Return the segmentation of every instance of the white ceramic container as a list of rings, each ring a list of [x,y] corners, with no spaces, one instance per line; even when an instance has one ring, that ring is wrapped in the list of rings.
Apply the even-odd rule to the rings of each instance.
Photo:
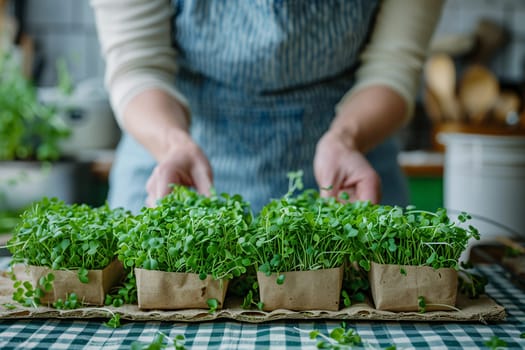
[[[480,230],[482,240],[492,239],[496,236],[519,236],[525,239],[525,136],[500,136],[460,133],[443,133],[438,136],[440,140],[445,146],[444,183],[444,206],[454,214],[458,211],[466,211],[475,217],[469,222]]]

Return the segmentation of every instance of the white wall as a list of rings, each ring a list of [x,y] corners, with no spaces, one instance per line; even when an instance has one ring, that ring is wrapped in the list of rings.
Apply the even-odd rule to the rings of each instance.
[[[58,58],[65,58],[67,62],[74,81],[78,81],[88,78],[103,75],[104,63],[101,58],[99,45],[96,32],[93,13],[88,0],[27,0],[26,17],[26,25],[28,33],[33,37],[44,60],[44,67],[39,85],[48,86],[56,83],[56,74],[55,65]]]
[[[44,70],[40,84],[46,86],[56,82],[55,61],[60,57],[66,58],[75,81],[103,74],[104,64],[101,60],[92,11],[87,0],[27,0],[27,24],[29,33],[35,38],[41,50],[47,64]],[[448,0],[446,4],[442,18],[437,29],[436,35],[455,33],[469,33],[474,29],[478,20],[483,17],[490,18],[508,26],[513,32],[512,41],[504,51],[499,54],[492,65],[493,70],[502,78],[509,80],[524,80],[525,52],[525,0]]]

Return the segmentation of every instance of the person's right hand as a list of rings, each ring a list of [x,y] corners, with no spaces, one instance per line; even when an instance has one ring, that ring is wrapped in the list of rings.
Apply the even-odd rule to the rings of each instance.
[[[209,195],[212,184],[212,170],[209,162],[200,147],[188,136],[169,149],[159,161],[153,171],[146,184],[147,195],[146,205],[151,207],[155,206],[158,200],[171,192],[170,184],[177,184],[195,188],[201,194]]]
[[[202,194],[209,195],[212,184],[212,172],[210,164],[203,152],[190,136],[189,127],[190,123],[188,107],[183,105],[174,97],[160,88],[151,88],[143,91],[131,99],[126,106],[121,122],[126,130],[151,153],[158,163],[149,178],[146,184],[147,197],[146,206],[155,206],[158,200],[172,191],[170,185],[174,184],[192,187]]]

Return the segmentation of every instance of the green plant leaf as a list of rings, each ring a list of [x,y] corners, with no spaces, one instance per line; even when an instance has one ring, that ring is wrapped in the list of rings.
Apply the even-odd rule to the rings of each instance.
[[[211,298],[207,300],[207,304],[209,308],[209,313],[214,313],[219,307],[219,301],[215,298]]]
[[[88,276],[89,272],[86,268],[82,267],[78,269],[78,277],[80,281],[81,282],[85,284],[89,283],[89,279]]]
[[[277,284],[281,285],[283,284],[285,280],[285,276],[284,274],[281,274],[277,277],[276,282]]]

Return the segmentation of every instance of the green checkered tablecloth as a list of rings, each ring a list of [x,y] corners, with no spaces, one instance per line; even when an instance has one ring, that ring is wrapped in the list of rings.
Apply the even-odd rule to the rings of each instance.
[[[120,328],[112,329],[102,325],[103,320],[71,320],[49,319],[15,320],[0,320],[0,349],[130,349],[132,342],[151,343],[159,331],[172,338],[178,335],[184,335],[186,349],[315,349],[318,341],[309,339],[309,332],[315,329],[326,335],[333,329],[341,325],[337,321],[285,321],[257,324],[223,321],[198,323],[138,322],[124,322]],[[525,349],[525,339],[521,339],[520,335],[525,332],[525,292],[516,287],[509,281],[500,267],[494,266],[479,267],[479,271],[489,277],[490,283],[487,288],[488,294],[506,308],[508,316],[505,322],[487,325],[468,323],[362,322],[347,322],[347,326],[354,328],[361,337],[365,348],[372,349],[385,348],[395,344],[398,349],[489,349],[484,343],[495,336],[507,343],[506,349]],[[9,259],[5,258],[0,258],[0,270],[6,270]]]

